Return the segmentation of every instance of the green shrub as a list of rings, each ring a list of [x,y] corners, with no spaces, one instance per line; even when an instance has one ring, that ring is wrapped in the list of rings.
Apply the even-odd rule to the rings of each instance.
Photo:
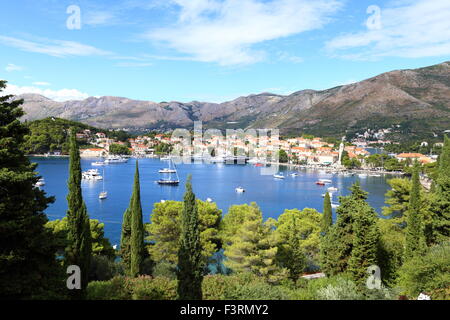
[[[159,277],[153,278],[149,276],[140,276],[140,277],[131,279],[130,277],[127,282],[127,287],[131,294],[131,298],[134,300],[175,300],[177,297],[177,281],[173,280],[163,277]]]
[[[169,262],[158,262],[153,268],[153,269],[152,273],[153,277],[165,277],[171,279],[176,279],[177,277],[176,270],[176,266],[173,264]]]
[[[343,278],[339,278],[336,284],[328,284],[327,286],[322,288],[317,291],[317,299],[322,300],[359,300],[364,299],[362,295],[358,290],[357,285],[353,281]]]
[[[108,257],[100,255],[97,256],[93,255],[91,261],[89,276],[89,281],[104,281],[109,280],[116,276],[123,275],[123,269],[121,264],[113,261]]]
[[[88,284],[87,293],[87,300],[127,300],[131,298],[130,294],[126,288],[126,278],[121,276],[117,276],[110,280],[106,281],[93,281]]]
[[[400,277],[399,284],[401,289],[411,298],[416,299],[418,295],[422,292],[429,295],[436,291],[436,297],[440,297],[445,296],[445,291],[441,289],[448,289],[450,281],[450,243],[445,243],[440,245],[430,248],[426,254],[422,256],[418,256],[404,263],[400,270]]]

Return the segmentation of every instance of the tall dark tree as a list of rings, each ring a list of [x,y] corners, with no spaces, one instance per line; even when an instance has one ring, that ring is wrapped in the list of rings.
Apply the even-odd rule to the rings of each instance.
[[[68,230],[68,244],[65,255],[65,261],[66,265],[77,265],[81,270],[81,280],[82,290],[72,290],[73,298],[78,299],[83,298],[87,287],[92,251],[92,244],[89,215],[82,196],[81,181],[82,176],[81,171],[80,157],[78,145],[76,139],[76,131],[72,129],[70,135],[70,160],[69,165],[68,194],[67,198],[68,204],[67,218]]]
[[[332,212],[331,199],[329,194],[328,191],[325,195],[324,202],[324,207],[323,211],[321,227],[321,231],[322,235],[325,235],[328,231],[332,224]]]
[[[136,167],[135,172],[133,192],[131,204],[130,209],[131,223],[130,252],[130,275],[135,277],[140,274],[145,252],[144,241],[144,229],[142,211],[141,201],[140,194],[140,186],[139,169],[138,162],[136,159]]]
[[[131,241],[131,213],[130,208],[133,202],[131,198],[129,206],[125,211],[123,216],[122,227],[120,246],[120,254],[124,268],[128,274],[129,270],[130,272],[131,266],[131,249],[130,245]]]
[[[340,197],[340,205],[337,210],[337,221],[329,229],[327,234],[321,238],[321,260],[322,270],[328,275],[334,275],[346,271],[348,267],[348,263],[352,252],[354,240],[354,225],[355,213],[360,207],[364,205],[367,198],[367,192],[362,190],[358,182],[356,182],[350,189],[352,193],[348,196]]]
[[[178,254],[178,296],[180,300],[202,300],[202,286],[204,266],[202,255],[202,250],[200,241],[199,222],[197,205],[195,195],[192,190],[191,174],[186,181],[186,191],[184,197],[184,203],[181,221],[181,227],[180,246]]]
[[[432,206],[433,218],[432,216],[431,237],[432,243],[439,243],[447,241],[450,239],[450,139],[445,135],[444,142],[444,146],[441,154],[439,158],[439,165],[436,179],[434,182],[435,200]]]
[[[372,265],[377,264],[377,257],[380,234],[377,224],[377,215],[374,209],[370,207],[367,203],[361,201],[361,205],[356,210],[354,216],[354,222],[353,226],[354,232],[353,246],[348,264],[348,269],[356,283],[363,286],[367,277],[367,268]]]
[[[46,197],[44,192],[35,187],[38,177],[35,172],[37,165],[30,162],[21,150],[21,145],[28,130],[18,119],[25,114],[20,107],[23,101],[19,100],[11,101],[12,96],[2,96],[0,100],[0,256],[0,299],[22,299],[57,298],[55,289],[65,284],[62,277],[58,279],[58,274],[62,271],[56,261],[57,246],[50,231],[44,227],[47,220],[44,210],[55,199]],[[6,82],[0,80],[0,92],[5,88]]]
[[[413,169],[412,180],[412,184],[408,209],[408,213],[406,231],[406,239],[404,257],[406,261],[416,256],[424,253],[426,248],[423,224],[421,212],[420,213],[421,205],[420,192],[421,186],[419,178],[419,166],[416,162]]]

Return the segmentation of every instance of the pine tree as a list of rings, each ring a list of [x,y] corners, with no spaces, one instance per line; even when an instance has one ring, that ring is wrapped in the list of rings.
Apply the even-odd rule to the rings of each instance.
[[[90,228],[90,222],[86,206],[82,198],[81,179],[81,168],[79,151],[76,139],[76,131],[72,128],[70,136],[70,154],[69,171],[68,188],[69,192],[67,197],[68,203],[67,219],[68,229],[68,245],[66,249],[65,260],[66,266],[75,265],[81,268],[81,280],[82,290],[72,290],[73,298],[78,299],[83,298],[87,287],[92,251],[92,244]]]
[[[325,195],[324,202],[324,211],[323,211],[321,231],[322,235],[324,235],[327,233],[333,222],[332,219],[332,213],[331,200],[328,191]]]
[[[202,250],[201,246],[197,205],[195,195],[192,190],[191,176],[189,175],[186,184],[186,191],[184,197],[184,203],[181,221],[181,227],[180,246],[178,254],[178,296],[180,300],[202,300],[202,286],[204,265],[202,255]]]
[[[322,270],[328,275],[334,275],[346,271],[348,267],[348,263],[352,253],[354,238],[354,226],[355,212],[364,205],[367,198],[367,192],[362,190],[358,182],[356,182],[350,189],[352,193],[348,196],[344,197],[340,197],[340,205],[337,210],[337,221],[329,229],[327,234],[323,237],[321,237],[321,262]]]
[[[377,215],[373,209],[364,201],[355,213],[353,226],[354,234],[353,245],[350,258],[348,264],[348,269],[356,283],[363,286],[367,277],[367,268],[372,265],[377,264],[377,259],[378,243],[380,235],[377,223]]]
[[[283,259],[285,266],[289,271],[289,278],[295,281],[298,280],[302,273],[306,269],[307,263],[305,253],[300,246],[301,242],[301,235],[297,232],[297,219],[292,215],[292,224],[289,229],[288,237],[286,242],[286,246],[287,250],[280,250],[284,252],[284,259]]]
[[[252,273],[263,278],[269,282],[277,282],[286,275],[287,270],[279,268],[276,263],[279,243],[270,219],[267,223],[263,223],[263,219],[261,211],[254,202],[243,213],[244,220],[238,225],[233,234],[228,236],[228,242],[225,248],[224,254],[226,258],[225,263],[226,267],[237,273]],[[291,248],[286,248],[285,253],[292,254]]]
[[[131,207],[130,208],[131,221],[130,254],[130,275],[134,277],[140,273],[145,252],[144,241],[144,229],[143,222],[142,209],[140,195],[140,189],[139,174],[138,161],[136,161],[136,169],[135,173],[134,184]]]
[[[441,154],[439,158],[439,166],[436,179],[434,182],[435,188],[435,201],[433,202],[432,209],[433,214],[432,218],[431,235],[431,239],[433,243],[441,243],[449,240],[450,236],[450,139],[445,135],[444,142],[444,146]]]
[[[423,253],[424,253],[426,247],[424,234],[422,217],[420,212],[421,206],[420,192],[421,186],[419,178],[419,167],[416,162],[413,169],[412,179],[412,183],[408,212],[406,231],[406,245],[404,254],[405,261]]]
[[[20,107],[22,100],[10,101],[11,96],[2,96],[0,100],[0,239],[0,300],[11,299],[58,298],[56,290],[64,285],[62,270],[57,263],[55,256],[57,249],[57,244],[50,230],[43,227],[47,221],[44,211],[55,199],[46,197],[44,192],[35,187],[38,177],[34,171],[38,165],[29,162],[20,147],[28,130],[18,119],[25,114]],[[7,83],[0,80],[0,93]]]

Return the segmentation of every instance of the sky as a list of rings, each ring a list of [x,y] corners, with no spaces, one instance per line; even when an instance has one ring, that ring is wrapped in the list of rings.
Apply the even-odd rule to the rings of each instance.
[[[306,89],[321,90],[366,79],[387,71],[422,67],[450,60],[450,0],[158,0],[39,0],[0,0],[0,79],[8,80],[8,87],[2,94],[38,93],[58,101],[85,99],[90,96],[119,96],[138,100],[187,102],[194,101],[223,102],[245,95],[267,92],[284,95]]]

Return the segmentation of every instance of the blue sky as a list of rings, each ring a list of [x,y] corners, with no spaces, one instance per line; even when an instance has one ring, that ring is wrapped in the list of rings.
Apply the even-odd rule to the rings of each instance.
[[[286,94],[305,89],[324,89],[365,79],[386,71],[426,66],[450,60],[450,0],[312,0],[137,0],[108,1],[90,0],[22,0],[10,1],[2,0],[0,14],[0,79],[8,79],[7,93],[18,94],[26,92],[39,93],[60,101],[108,95],[155,101],[190,101],[195,100],[217,102],[231,100],[239,96],[263,92]],[[77,24],[78,16],[67,12],[69,5],[80,9],[80,29],[68,28],[67,21]]]

